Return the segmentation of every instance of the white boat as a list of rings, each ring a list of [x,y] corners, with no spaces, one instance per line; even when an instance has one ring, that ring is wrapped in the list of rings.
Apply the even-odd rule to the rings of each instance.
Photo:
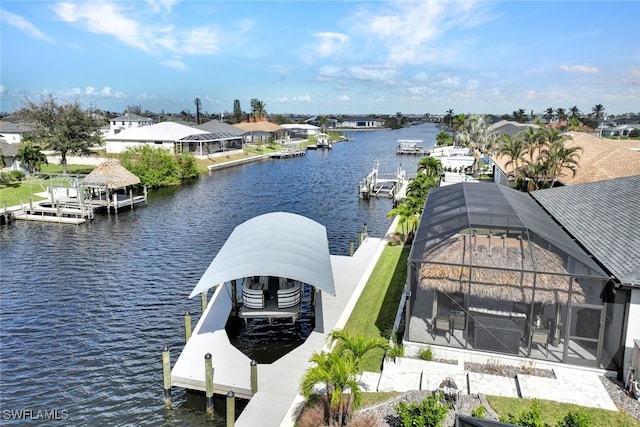
[[[421,139],[399,139],[397,141],[398,145],[396,150],[396,154],[410,154],[425,155],[429,152],[419,144],[424,141]]]
[[[439,159],[442,165],[444,170],[462,171],[473,166],[476,160],[471,149],[465,147],[453,146],[447,146],[443,147],[439,147],[435,148],[429,152],[429,156]]]

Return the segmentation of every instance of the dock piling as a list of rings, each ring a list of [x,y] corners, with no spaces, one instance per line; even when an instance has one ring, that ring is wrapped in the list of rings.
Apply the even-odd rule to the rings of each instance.
[[[354,243],[352,240],[350,243],[350,256],[352,257],[354,254]]]
[[[185,343],[187,343],[188,342],[190,338],[192,333],[191,320],[191,316],[189,312],[187,311],[184,318],[185,322]]]
[[[229,391],[226,396],[226,427],[233,427],[235,422],[235,395],[233,391]]]
[[[207,301],[207,292],[205,291],[204,290],[201,294],[201,303],[202,313],[204,313],[206,309],[208,304]]]
[[[164,402],[164,409],[171,409],[171,380],[170,357],[170,350],[166,345],[162,353],[163,373]]]
[[[213,385],[213,381],[214,371],[212,363],[212,357],[210,353],[205,354],[205,369],[206,391],[206,412],[207,416],[213,416],[214,412]]]
[[[255,360],[252,360],[250,366],[251,366],[250,375],[251,391],[252,395],[258,392],[257,363]]]

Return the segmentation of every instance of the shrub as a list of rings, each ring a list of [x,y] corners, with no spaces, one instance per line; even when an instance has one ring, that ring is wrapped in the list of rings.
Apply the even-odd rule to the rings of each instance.
[[[383,427],[388,425],[383,421],[379,419],[381,418],[372,412],[367,412],[365,413],[358,413],[353,416],[349,423],[349,427]]]
[[[405,427],[436,427],[441,426],[443,421],[445,420],[452,405],[443,402],[443,393],[439,392],[431,395],[420,402],[409,404],[405,402],[399,402],[394,407],[399,417],[400,426]]]
[[[327,411],[324,402],[320,399],[310,399],[308,405],[304,407],[296,423],[296,427],[317,427],[326,425],[326,419]]]
[[[395,358],[404,356],[404,346],[401,344],[396,344],[388,348],[386,355],[389,358],[395,359]]]
[[[425,347],[418,352],[418,358],[419,358],[426,361],[432,361],[433,359],[433,352],[431,348],[429,347]]]
[[[562,421],[559,422],[558,427],[590,427],[592,424],[591,420],[588,414],[579,410],[573,411],[569,411],[565,416]]]
[[[181,184],[182,180],[197,177],[198,173],[197,165],[194,157],[190,154],[184,154],[175,156],[165,149],[160,147],[144,146],[129,148],[122,153],[121,158],[122,165],[132,173],[140,178],[142,184],[151,188],[168,186]]]
[[[509,413],[506,417],[500,417],[500,421],[518,425],[524,427],[545,427],[542,418],[542,414],[537,400],[533,398],[532,404],[530,409],[526,411],[522,411],[517,417]]]
[[[484,419],[486,416],[486,407],[483,405],[481,405],[477,407],[472,409],[471,413],[471,417]]]

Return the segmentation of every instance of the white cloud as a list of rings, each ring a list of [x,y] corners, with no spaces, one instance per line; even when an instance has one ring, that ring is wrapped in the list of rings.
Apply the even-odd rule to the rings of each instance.
[[[187,71],[190,69],[185,63],[180,60],[164,60],[159,63],[169,68],[172,68],[181,71]]]
[[[305,94],[294,98],[295,101],[304,102],[308,103],[312,102],[312,99],[310,95],[309,94]]]
[[[321,81],[325,81],[337,79],[343,75],[343,71],[341,67],[332,65],[326,65],[318,68],[316,72],[317,79]]]
[[[597,67],[593,67],[584,65],[575,65],[571,66],[565,65],[560,65],[559,67],[562,71],[589,74],[594,74],[599,72],[600,71]]]
[[[344,95],[339,95],[337,98],[338,101],[347,102],[345,101],[350,101],[350,97],[348,95],[342,94]]]
[[[6,92],[6,88],[5,86],[0,84],[0,96],[5,94]]]
[[[161,4],[168,13],[175,2],[171,1],[150,2],[153,7],[148,11],[140,11],[133,9],[140,4],[133,3],[128,10],[120,3],[78,3],[64,2],[53,5],[52,9],[63,21],[79,25],[89,32],[108,35],[113,37],[122,43],[151,54],[160,54],[164,51],[189,55],[209,55],[216,54],[219,49],[219,40],[218,31],[212,27],[203,27],[191,29],[179,30],[173,25],[166,25],[142,24],[144,18],[149,19],[149,13],[158,12]],[[130,18],[129,16],[139,17],[140,22]]]
[[[333,32],[321,32],[312,34],[317,40],[314,46],[315,56],[323,58],[338,54],[348,46],[350,38],[347,35]]]
[[[359,65],[357,66],[352,66],[347,68],[349,78],[357,80],[376,81],[392,81],[397,75],[396,70],[379,67],[363,65]]]
[[[166,14],[170,13],[173,7],[177,2],[177,0],[147,0],[147,2],[152,9],[156,12],[160,12],[163,8]]]
[[[158,99],[158,96],[153,94],[141,93],[136,96],[136,99],[141,101],[154,100]]]
[[[53,39],[41,31],[34,25],[21,16],[7,11],[0,8],[0,21],[6,24],[18,29],[29,36],[29,37],[51,43]]]
[[[111,35],[123,43],[150,53],[153,49],[144,37],[149,34],[141,28],[136,21],[128,18],[123,14],[121,8],[114,4],[104,3],[76,3],[62,2],[52,6],[53,11],[62,19],[66,22],[80,24],[87,30],[94,33]]]
[[[88,86],[85,90],[85,95],[91,96],[96,94],[95,89],[94,87]]]

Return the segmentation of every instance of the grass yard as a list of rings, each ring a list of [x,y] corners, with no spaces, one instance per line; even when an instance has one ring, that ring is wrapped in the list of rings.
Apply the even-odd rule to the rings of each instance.
[[[409,247],[395,246],[386,246],[369,279],[345,327],[346,330],[355,335],[363,335],[371,338],[380,337],[389,338],[406,278],[407,272],[407,261],[410,249]],[[362,363],[363,370],[373,372],[380,372],[384,353],[381,349],[374,349],[366,354],[363,358]]]
[[[591,427],[607,427],[611,426],[622,427],[640,427],[640,421],[634,419],[629,414],[622,410],[615,412],[594,408],[589,408],[576,405],[543,400],[538,400],[542,415],[543,421],[545,425],[556,426],[564,417],[570,411],[580,411],[587,414],[592,422]],[[492,396],[486,396],[491,407],[501,416],[505,416],[509,414],[517,415],[530,409],[532,401],[527,399]]]

